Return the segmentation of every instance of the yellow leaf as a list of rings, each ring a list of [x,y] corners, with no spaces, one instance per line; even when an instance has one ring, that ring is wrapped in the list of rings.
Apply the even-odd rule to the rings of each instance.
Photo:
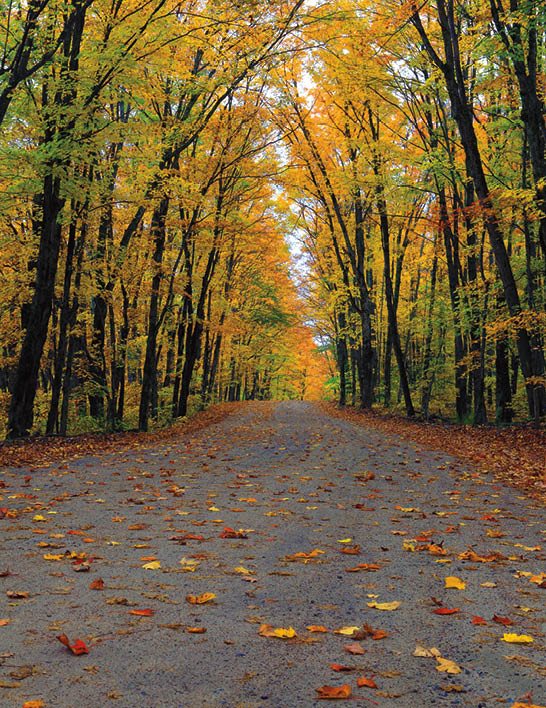
[[[142,568],[150,570],[156,570],[161,568],[161,564],[160,561],[153,561],[143,565]]]
[[[459,578],[455,576],[447,576],[445,579],[445,588],[450,589],[455,589],[464,590],[466,587],[466,583]]]
[[[254,571],[249,570],[242,566],[238,566],[234,568],[234,572],[244,575],[251,575],[255,574]]]
[[[517,702],[510,707],[513,708],[546,708],[543,706],[541,706],[534,704]]]
[[[27,701],[23,704],[22,708],[44,708],[45,704],[43,700],[39,699],[37,700],[33,700]]]
[[[502,638],[502,641],[509,643],[528,644],[534,641],[533,637],[526,635],[518,635],[514,633],[505,633]]]
[[[361,628],[358,626],[346,626],[336,630],[334,630],[334,634],[338,634],[346,636],[351,636]]]
[[[210,602],[216,598],[216,594],[208,592],[209,593],[204,593],[200,595],[186,595],[186,601],[192,604],[204,604]]]
[[[305,628],[310,632],[321,633],[325,633],[329,631],[326,627],[319,625],[310,625]]]
[[[433,647],[429,649],[420,645],[416,645],[416,647],[413,653],[413,656],[426,658],[441,657],[440,653],[438,649]]]
[[[439,656],[435,658],[437,662],[436,670],[440,672],[444,672],[450,674],[458,674],[462,672],[461,668],[454,662]]]
[[[43,559],[50,561],[59,561],[64,559],[64,555],[62,554],[52,554],[48,553],[43,555]]]
[[[352,542],[352,538],[348,538],[344,539],[338,540],[338,543],[347,544]]]
[[[208,511],[216,512],[220,511],[220,509],[214,506],[208,508]]]
[[[46,519],[43,515],[37,514],[33,517],[33,521],[38,522],[45,522],[46,520]]]
[[[373,601],[367,603],[367,606],[373,608],[384,611],[390,611],[398,609],[402,603],[398,601],[383,603],[378,603]]]
[[[259,631],[259,635],[264,637],[273,638],[289,639],[297,636],[296,632],[293,627],[285,628],[275,628],[270,625],[266,624],[261,624]]]
[[[198,560],[192,559],[188,559],[184,557],[180,561],[183,571],[188,572],[194,572],[200,564]]]

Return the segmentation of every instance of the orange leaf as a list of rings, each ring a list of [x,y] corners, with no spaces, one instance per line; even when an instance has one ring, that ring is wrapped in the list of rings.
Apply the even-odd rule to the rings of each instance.
[[[355,667],[333,663],[329,665],[331,669],[337,672],[349,672],[355,670]]]
[[[356,546],[345,547],[340,549],[340,552],[344,554],[351,555],[356,555],[360,554],[361,549],[360,545],[354,545]]]
[[[186,627],[186,632],[194,634],[202,634],[206,632],[206,628],[202,627]]]
[[[139,616],[149,617],[154,615],[155,613],[154,609],[148,608],[144,608],[146,609],[137,609],[131,610],[130,609],[129,614]]]
[[[22,708],[45,708],[45,704],[43,700],[39,699],[37,700],[33,700],[27,701],[23,704]]]
[[[318,699],[343,699],[350,698],[352,694],[351,687],[347,684],[339,686],[323,686],[319,688],[315,689],[318,695]]]
[[[89,654],[89,650],[83,641],[79,639],[76,639],[73,644],[71,644],[66,634],[57,635],[57,639],[75,655]]]
[[[363,563],[354,567],[346,569],[346,572],[352,572],[367,571],[371,572],[376,571],[380,569],[379,565],[375,563]]]
[[[90,589],[95,590],[103,590],[105,586],[104,580],[101,578],[97,578],[97,579],[91,582],[89,586]]]
[[[310,625],[305,628],[310,632],[321,633],[325,633],[329,631],[327,628],[321,625]]]
[[[443,607],[433,610],[433,613],[439,615],[450,615],[460,612],[459,608],[446,608]]]
[[[483,618],[480,616],[473,616],[471,621],[473,625],[487,625],[487,621]]]
[[[357,686],[360,687],[378,688],[377,685],[373,679],[364,677],[359,677],[357,680]]]

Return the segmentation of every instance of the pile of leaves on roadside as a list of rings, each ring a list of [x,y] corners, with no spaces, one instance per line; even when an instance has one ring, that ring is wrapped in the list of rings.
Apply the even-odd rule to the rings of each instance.
[[[522,490],[527,494],[546,503],[546,433],[542,430],[523,425],[501,428],[490,426],[477,426],[461,425],[445,422],[427,422],[420,420],[411,420],[397,415],[368,411],[362,411],[351,408],[340,409],[334,403],[324,403],[324,409],[330,414],[357,424],[368,426],[378,430],[417,442],[427,447],[444,451],[462,460],[470,462],[483,471],[493,473],[499,481]]]
[[[67,437],[49,436],[38,436],[12,441],[0,442],[0,467],[24,467],[28,466],[43,467],[60,460],[107,452],[118,451],[122,449],[149,446],[156,442],[174,439],[182,434],[195,433],[203,428],[221,421],[238,410],[240,403],[223,403],[212,406],[190,418],[181,420],[168,427],[145,433],[136,431],[112,433],[93,433]]]

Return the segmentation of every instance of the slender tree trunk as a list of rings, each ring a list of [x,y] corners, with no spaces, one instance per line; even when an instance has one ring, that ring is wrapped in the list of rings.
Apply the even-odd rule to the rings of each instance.
[[[144,431],[148,430],[148,423],[154,390],[154,380],[157,376],[156,366],[157,362],[157,343],[160,287],[162,280],[162,264],[165,247],[166,233],[166,220],[169,204],[169,198],[164,196],[154,211],[150,226],[154,241],[153,262],[155,271],[152,281],[148,318],[148,326],[145,359],[142,375],[142,381],[139,411],[139,430]]]

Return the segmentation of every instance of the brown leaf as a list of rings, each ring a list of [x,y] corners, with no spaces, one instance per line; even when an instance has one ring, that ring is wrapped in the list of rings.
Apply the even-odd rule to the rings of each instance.
[[[352,643],[344,646],[344,650],[349,653],[353,655],[361,655],[365,653],[365,649],[357,642]]]

